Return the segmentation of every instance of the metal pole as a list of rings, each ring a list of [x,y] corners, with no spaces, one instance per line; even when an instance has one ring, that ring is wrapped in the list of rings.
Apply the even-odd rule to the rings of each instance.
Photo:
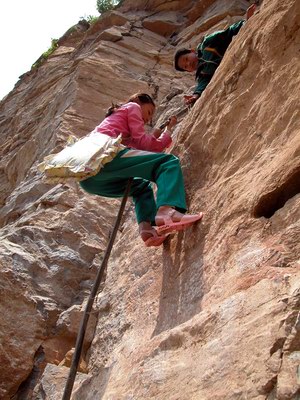
[[[128,182],[116,220],[103,260],[99,269],[93,286],[83,315],[81,321],[79,331],[77,337],[74,354],[73,353],[72,361],[63,396],[61,400],[69,400],[71,396],[74,383],[82,350],[84,338],[89,318],[97,291],[102,280],[107,263],[111,252],[118,229],[120,224],[127,200],[129,195],[132,182],[132,178],[130,178]]]

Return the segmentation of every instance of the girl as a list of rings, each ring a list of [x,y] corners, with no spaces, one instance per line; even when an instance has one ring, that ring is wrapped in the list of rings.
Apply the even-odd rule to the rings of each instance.
[[[104,120],[93,131],[113,137],[122,136],[122,143],[127,147],[120,151],[115,158],[104,166],[98,174],[80,182],[80,186],[89,193],[109,197],[122,197],[129,178],[133,177],[130,195],[133,199],[141,238],[147,247],[161,245],[166,238],[168,233],[185,229],[202,218],[203,214],[191,215],[184,215],[186,207],[184,187],[182,173],[178,158],[170,154],[165,154],[161,152],[171,144],[171,131],[177,122],[176,117],[172,117],[163,133],[160,129],[156,129],[152,135],[146,133],[143,126],[151,120],[155,110],[155,105],[149,94],[139,93],[132,96],[126,104],[112,106],[108,111]],[[157,186],[157,201],[155,202],[153,191],[150,182],[155,182]],[[156,223],[157,229],[152,226]]]

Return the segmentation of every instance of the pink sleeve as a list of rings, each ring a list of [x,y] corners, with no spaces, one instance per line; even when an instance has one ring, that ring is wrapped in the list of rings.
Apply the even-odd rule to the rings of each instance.
[[[132,104],[128,104],[127,110],[128,114],[128,124],[131,136],[128,145],[129,147],[133,147],[137,149],[156,152],[161,152],[172,143],[171,135],[167,132],[164,133],[158,138],[146,133],[144,129],[144,122],[142,118],[140,106],[134,103],[130,103]]]

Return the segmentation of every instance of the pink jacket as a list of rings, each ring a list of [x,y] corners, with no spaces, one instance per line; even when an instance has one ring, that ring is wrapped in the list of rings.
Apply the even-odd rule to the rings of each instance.
[[[147,134],[144,129],[144,123],[142,116],[141,107],[136,103],[130,102],[123,105],[109,116],[104,119],[94,130],[93,132],[103,133],[112,137],[117,137],[120,133],[122,136],[122,143],[127,147],[143,150],[157,152],[161,152],[171,144],[172,140],[169,132],[168,131],[161,134],[159,138],[156,138],[150,134]]]

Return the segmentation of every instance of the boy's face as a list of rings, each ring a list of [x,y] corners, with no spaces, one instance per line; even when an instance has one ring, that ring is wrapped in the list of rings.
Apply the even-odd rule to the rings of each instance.
[[[182,69],[188,72],[192,72],[197,70],[198,58],[195,52],[194,51],[190,51],[192,52],[180,56],[178,60],[178,66]]]

